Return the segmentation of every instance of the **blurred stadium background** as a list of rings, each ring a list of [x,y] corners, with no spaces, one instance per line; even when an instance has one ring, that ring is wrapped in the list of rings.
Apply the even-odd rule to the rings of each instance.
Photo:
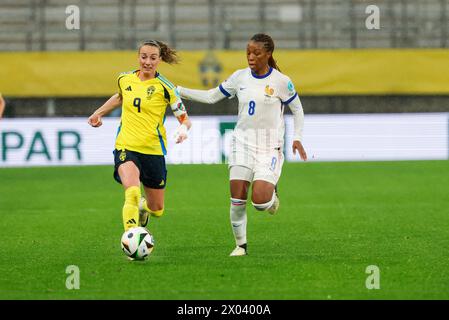
[[[6,111],[0,122],[0,226],[9,231],[0,260],[0,298],[48,298],[257,299],[367,299],[448,298],[447,213],[448,161],[351,162],[359,160],[448,160],[449,148],[449,0],[245,0],[0,0],[0,92],[6,100]],[[195,166],[172,163],[221,163],[226,154],[227,130],[235,126],[237,101],[225,99],[214,106],[185,102],[194,122],[188,141],[177,147],[168,139],[169,184],[164,218],[150,225],[158,244],[149,264],[138,266],[126,263],[117,243],[123,230],[119,219],[123,195],[120,186],[112,180],[112,149],[119,120],[117,112],[106,118],[102,127],[95,130],[87,125],[87,117],[116,91],[117,74],[137,68],[136,48],[143,39],[159,39],[178,49],[182,60],[178,66],[160,65],[160,72],[177,85],[206,89],[217,85],[236,69],[246,67],[245,47],[249,38],[260,31],[272,35],[276,45],[274,55],[283,72],[292,78],[305,110],[304,144],[309,156],[308,163],[285,163],[280,183],[281,213],[273,219],[249,207],[251,247],[248,259],[235,261],[226,257],[234,244],[229,228],[227,171],[225,165]],[[81,290],[66,290],[64,269],[73,263],[81,268]],[[374,263],[382,271],[382,290],[367,290],[365,268]],[[380,9],[380,29],[369,30],[366,26],[370,4]],[[286,107],[286,158],[291,162],[299,160],[290,153],[292,120]],[[79,8],[81,28],[72,30],[65,25],[73,16],[68,6]],[[167,111],[168,138],[178,124]],[[49,168],[21,168],[45,165]],[[106,166],[80,166],[88,163]]]
[[[313,114],[441,113],[449,111],[449,63],[447,47],[449,43],[449,0],[408,1],[390,0],[367,1],[359,0],[283,0],[279,1],[251,0],[243,2],[232,0],[157,0],[151,1],[129,0],[0,0],[0,91],[7,100],[4,118],[45,117],[86,117],[116,91],[115,80],[119,72],[136,69],[136,48],[143,39],[159,39],[178,49],[182,58],[181,64],[177,66],[162,65],[160,71],[175,84],[198,88],[210,88],[217,85],[235,70],[246,66],[244,47],[252,34],[263,31],[273,36],[276,46],[275,55],[283,72],[292,78],[301,97],[309,123],[309,128],[313,128]],[[188,101],[188,110],[191,115],[236,115],[236,101],[225,99],[213,106]],[[427,133],[429,139],[438,135],[439,143],[428,146],[439,154],[423,158],[447,158],[447,126],[445,116],[439,115],[438,120],[431,118],[429,123],[438,122],[438,130]],[[365,24],[371,12],[366,11],[369,5],[376,5],[380,14],[380,29],[369,30]],[[71,5],[79,10],[79,29],[68,29],[66,24],[72,17]],[[411,130],[410,138],[424,133]],[[411,118],[405,118],[404,122],[410,124]],[[343,130],[339,135],[351,134]],[[11,141],[13,148],[19,142]],[[358,160],[366,155],[360,154]]]
[[[443,90],[437,85],[424,93],[418,88],[399,90],[400,86],[412,85],[419,80],[407,77],[407,66],[396,71],[401,73],[403,83],[390,83],[390,69],[376,70],[380,65],[367,65],[366,69],[353,71],[354,82],[347,85],[345,89],[327,90],[318,83],[310,84],[309,74],[322,77],[344,67],[347,74],[353,65],[344,60],[362,49],[374,54],[379,49],[413,48],[418,56],[424,55],[419,49],[431,49],[432,53],[449,46],[449,0],[382,0],[374,1],[352,0],[283,0],[277,1],[255,0],[242,1],[230,0],[151,0],[0,0],[0,31],[1,69],[3,76],[0,82],[0,91],[10,101],[6,116],[62,116],[87,115],[114,90],[114,80],[108,75],[134,68],[133,62],[120,52],[130,50],[134,52],[139,42],[144,39],[153,38],[165,41],[179,50],[197,53],[193,60],[186,54],[184,64],[189,70],[189,77],[201,78],[199,61],[205,60],[203,69],[207,69],[207,63],[217,63],[217,77],[222,81],[234,68],[245,66],[245,56],[241,54],[229,59],[227,55],[218,61],[213,56],[208,60],[201,50],[217,50],[221,53],[231,49],[243,51],[250,35],[259,32],[266,32],[274,38],[280,63],[286,73],[292,75],[301,94],[307,113],[414,112],[449,111],[448,99],[449,87],[446,82]],[[230,101],[224,101],[217,107],[201,106],[189,109],[192,114],[234,114]],[[365,27],[366,7],[373,4],[380,8],[380,30],[369,30]],[[67,30],[65,24],[68,15],[65,11],[70,4],[80,8],[80,30]],[[367,80],[368,75],[365,70],[377,76],[376,85],[389,87],[381,93],[375,88],[368,88],[361,93],[356,85]],[[415,77],[433,67],[436,75],[448,68],[446,59],[430,65],[422,64]],[[91,80],[77,70],[79,64],[99,77]],[[94,56],[88,56],[99,51],[107,51],[96,59],[109,62],[98,68]],[[87,88],[70,90],[73,82],[85,81]],[[187,84],[175,72],[168,77],[175,83]],[[307,67],[310,63],[326,65],[326,71]],[[28,73],[28,84],[24,87],[20,73]],[[64,82],[65,90],[53,86],[58,81]],[[311,50],[318,50],[318,54],[304,57]],[[319,53],[330,52],[323,62]],[[102,89],[93,89],[100,80],[103,84]],[[66,55],[64,51],[79,52],[79,55]],[[280,56],[281,49],[288,49],[286,56]],[[339,57],[340,49],[350,49]],[[18,55],[35,51],[38,55]],[[333,78],[337,84],[347,80]],[[369,58],[363,58],[363,63],[370,64]],[[437,81],[427,77],[424,82]],[[33,79],[41,85],[32,86]],[[417,60],[410,60],[410,68]],[[45,69],[38,68],[45,62]],[[45,91],[39,86],[48,86]],[[382,60],[391,57],[387,54]],[[390,61],[382,61],[388,65]]]

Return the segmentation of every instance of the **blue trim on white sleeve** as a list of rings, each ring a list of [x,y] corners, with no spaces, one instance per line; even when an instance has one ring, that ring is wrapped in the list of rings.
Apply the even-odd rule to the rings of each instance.
[[[220,91],[227,97],[229,97],[232,95],[226,91],[223,87],[221,83],[219,86]]]
[[[297,97],[297,93],[296,92],[293,96],[286,101],[281,103],[283,103],[283,104],[287,105],[291,102]]]

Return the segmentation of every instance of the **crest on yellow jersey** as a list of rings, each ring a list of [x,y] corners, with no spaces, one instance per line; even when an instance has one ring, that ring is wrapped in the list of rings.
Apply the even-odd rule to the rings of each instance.
[[[154,86],[151,86],[147,88],[147,99],[150,100],[152,96],[156,89]]]

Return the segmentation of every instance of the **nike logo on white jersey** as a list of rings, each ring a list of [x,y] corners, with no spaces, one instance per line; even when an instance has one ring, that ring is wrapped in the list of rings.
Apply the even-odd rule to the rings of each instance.
[[[246,87],[241,87],[240,90],[242,90],[246,89]]]

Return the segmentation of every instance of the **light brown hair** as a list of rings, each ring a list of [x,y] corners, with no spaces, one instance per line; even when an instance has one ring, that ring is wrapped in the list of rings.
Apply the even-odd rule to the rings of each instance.
[[[140,54],[140,49],[144,46],[153,46],[158,48],[159,50],[162,61],[163,61],[169,64],[174,64],[179,63],[179,58],[176,51],[168,46],[168,45],[161,41],[155,40],[149,40],[142,42],[142,43],[139,47],[138,51]]]

